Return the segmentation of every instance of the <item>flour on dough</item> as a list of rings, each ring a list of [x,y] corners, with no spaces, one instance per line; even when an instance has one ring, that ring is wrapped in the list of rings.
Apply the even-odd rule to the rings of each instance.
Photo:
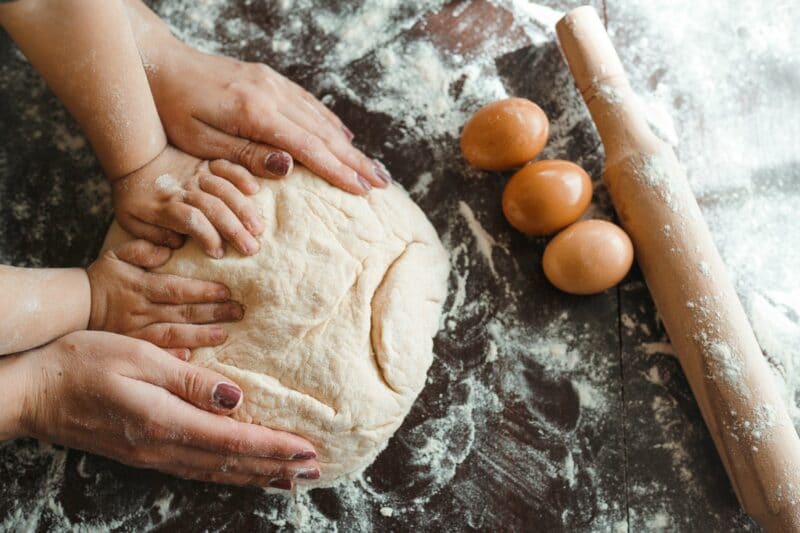
[[[369,465],[398,428],[424,384],[432,358],[432,338],[437,330],[447,289],[448,257],[428,219],[401,188],[394,186],[359,197],[341,191],[299,166],[288,179],[263,181],[262,191],[253,196],[267,223],[258,255],[245,258],[228,245],[224,259],[210,259],[191,240],[159,271],[225,283],[231,290],[234,299],[244,304],[247,312],[241,322],[228,325],[229,337],[223,346],[194,350],[192,361],[228,376],[243,388],[246,397],[235,418],[302,435],[315,445],[321,464],[322,479],[298,482],[307,487],[330,486]],[[107,246],[130,238],[114,223],[107,238]]]

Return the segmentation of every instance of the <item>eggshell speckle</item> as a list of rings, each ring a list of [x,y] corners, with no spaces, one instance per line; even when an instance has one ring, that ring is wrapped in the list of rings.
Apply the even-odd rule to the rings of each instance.
[[[519,167],[536,157],[546,144],[549,128],[547,117],[540,107],[527,99],[519,98],[509,98],[490,103],[479,109],[468,121],[464,127],[460,141],[461,151],[466,160],[476,167],[486,170],[501,171]]]
[[[610,222],[599,220],[588,220],[573,224],[554,237],[545,249],[542,262],[545,275],[550,282],[564,292],[582,295],[601,293],[619,283],[629,271],[633,260],[633,248],[630,238],[621,228]]]
[[[504,190],[502,200],[503,211],[510,224],[520,231],[529,235],[541,236],[553,233],[578,220],[590,203],[592,195],[592,185],[588,174],[579,166],[571,162],[559,160],[542,160],[527,165],[512,176]]]

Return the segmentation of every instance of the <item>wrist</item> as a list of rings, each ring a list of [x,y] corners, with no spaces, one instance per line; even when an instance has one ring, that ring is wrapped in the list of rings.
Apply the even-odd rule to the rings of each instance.
[[[89,315],[85,329],[92,330],[96,330],[101,329],[105,321],[105,298],[102,293],[101,287],[97,280],[93,279],[92,270],[93,264],[88,267],[85,272],[88,281],[89,291],[88,289]]]
[[[175,36],[167,24],[162,20],[140,0],[125,0],[125,6],[133,32],[135,41],[147,73],[149,77],[164,65],[164,59],[174,50],[186,45]]]
[[[141,160],[143,162],[134,168],[123,173],[112,174],[107,172],[108,179],[112,184],[118,181],[131,176],[146,168],[161,157],[166,152],[169,147],[166,137],[166,133],[164,136],[163,141],[159,150],[151,152],[155,155],[150,155],[147,159]]]
[[[87,329],[90,320],[92,307],[92,295],[91,286],[88,274],[86,270],[79,268],[68,269],[65,275],[65,285],[69,294],[66,295],[67,301],[73,302],[70,316],[72,317],[67,333]]]
[[[0,357],[0,387],[3,391],[4,400],[3,405],[0,409],[0,442],[17,439],[27,436],[24,412],[30,407],[27,395],[31,381],[30,376],[29,359],[34,356],[27,352]]]

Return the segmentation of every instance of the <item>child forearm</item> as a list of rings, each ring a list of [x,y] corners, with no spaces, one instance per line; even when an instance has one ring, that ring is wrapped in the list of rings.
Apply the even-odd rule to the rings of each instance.
[[[166,146],[166,137],[153,100],[125,7],[120,0],[23,0],[0,6],[0,22],[83,128],[107,174],[113,179],[130,173],[154,159]]]
[[[82,269],[30,269],[4,266],[0,266],[0,314],[3,318],[0,322],[0,355],[14,353],[36,347],[70,332],[86,328],[89,321],[91,306],[91,294],[89,282],[86,272]]]

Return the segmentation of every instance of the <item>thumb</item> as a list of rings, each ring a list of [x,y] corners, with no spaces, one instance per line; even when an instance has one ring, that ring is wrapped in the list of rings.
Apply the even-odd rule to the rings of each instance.
[[[144,380],[161,387],[201,409],[214,413],[227,415],[238,409],[243,400],[244,394],[240,387],[226,377],[212,370],[186,362],[159,348],[152,346],[152,356],[158,360],[153,362],[146,373]]]
[[[265,144],[233,136],[215,129],[211,129],[206,132],[206,145],[214,148],[209,155],[216,159],[225,159],[238,164],[248,169],[253,175],[265,178],[279,179],[288,175],[293,167],[293,158],[289,153]]]

